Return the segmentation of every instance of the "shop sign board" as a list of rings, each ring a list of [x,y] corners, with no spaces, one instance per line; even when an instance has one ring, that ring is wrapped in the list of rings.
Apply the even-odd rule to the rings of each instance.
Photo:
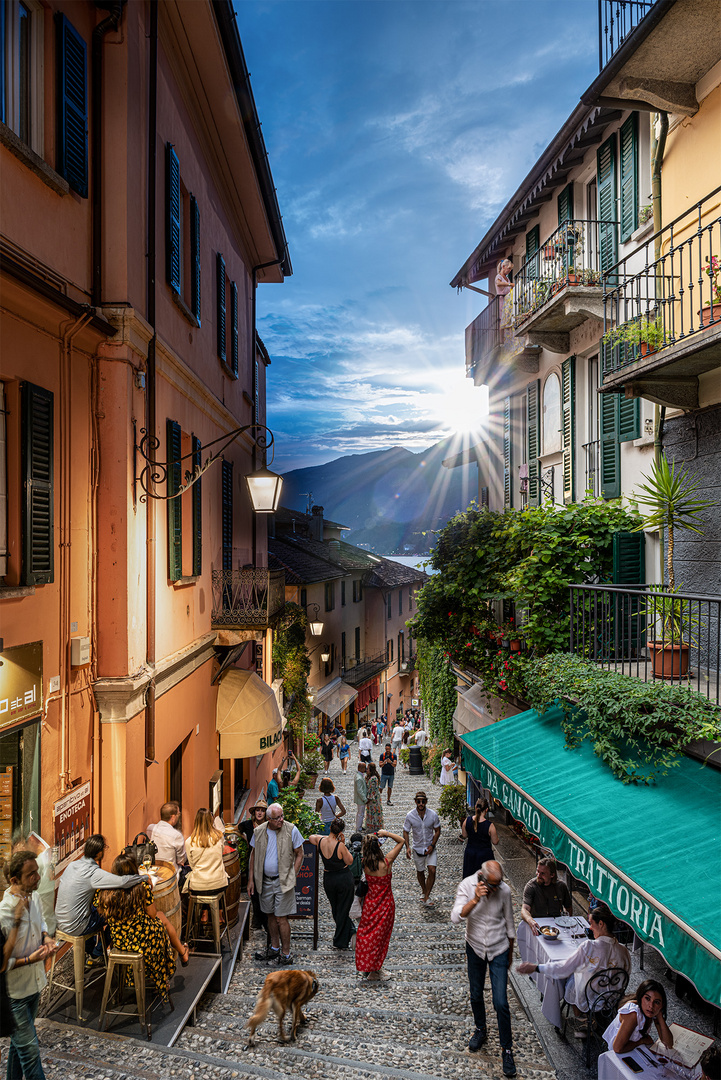
[[[42,668],[43,664],[43,641],[37,641],[16,647],[8,648],[3,651],[0,669],[0,728],[36,717],[41,713],[43,704]]]
[[[307,840],[303,843],[303,860],[296,879],[295,890],[296,914],[288,918],[309,918],[313,920],[311,935],[313,939],[313,948],[317,949],[318,933],[318,889],[319,865],[318,848]]]
[[[54,840],[56,851],[55,874],[59,873],[80,854],[86,839],[90,836],[91,786],[89,781],[72,790],[54,805]]]

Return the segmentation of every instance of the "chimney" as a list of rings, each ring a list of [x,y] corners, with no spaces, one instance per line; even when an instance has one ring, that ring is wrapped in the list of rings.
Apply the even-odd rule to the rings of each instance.
[[[330,540],[328,545],[331,556],[335,558],[340,558],[340,543],[337,539],[335,540]]]
[[[323,507],[318,505],[312,505],[311,518],[309,525],[309,530],[311,538],[319,542],[323,542]]]

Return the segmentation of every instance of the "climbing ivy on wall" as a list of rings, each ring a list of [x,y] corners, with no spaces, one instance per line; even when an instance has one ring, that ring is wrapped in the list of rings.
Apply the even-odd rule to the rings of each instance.
[[[441,647],[418,641],[418,661],[420,688],[432,740],[442,746],[451,746],[453,739],[453,715],[457,704],[456,681],[449,658]]]
[[[288,725],[294,738],[299,739],[306,733],[311,715],[307,680],[311,667],[306,648],[306,634],[307,616],[304,608],[296,604],[286,603],[278,623],[274,630],[273,661],[278,677],[283,678],[283,690],[286,703],[290,703],[288,714]]]

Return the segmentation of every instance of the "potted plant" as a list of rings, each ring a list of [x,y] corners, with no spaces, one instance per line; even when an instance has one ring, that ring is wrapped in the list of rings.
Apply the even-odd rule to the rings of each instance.
[[[721,273],[721,261],[717,256],[706,257],[706,267],[705,272],[711,280],[711,300],[704,305],[700,313],[703,327],[721,320],[721,285],[718,280]]]
[[[643,478],[648,482],[641,485],[635,499],[640,506],[649,508],[647,514],[642,512],[642,521],[635,531],[648,528],[667,529],[666,559],[668,580],[668,592],[673,593],[677,591],[673,561],[675,536],[676,531],[681,530],[702,534],[701,521],[703,512],[716,504],[699,498],[700,481],[694,479],[683,466],[677,468],[662,455],[658,461],[654,461],[650,474]],[[677,677],[688,671],[688,649],[693,640],[684,640],[684,630],[692,639],[693,621],[680,598],[666,599],[659,604],[657,600],[652,607],[646,606],[647,612],[653,610],[653,623],[661,628],[661,637],[647,643],[654,654],[654,674],[669,674],[665,669],[670,666],[670,674]],[[672,658],[667,666],[665,659],[666,650]],[[682,669],[684,653],[686,668]]]
[[[653,206],[649,204],[641,208],[639,212],[639,224],[643,225],[653,217]]]
[[[448,784],[443,787],[439,800],[438,813],[451,827],[459,827],[467,817],[469,813],[466,796],[466,784]]]
[[[324,760],[319,750],[310,750],[304,754],[301,770],[300,784],[305,788],[314,788],[316,783],[318,774],[324,769]]]

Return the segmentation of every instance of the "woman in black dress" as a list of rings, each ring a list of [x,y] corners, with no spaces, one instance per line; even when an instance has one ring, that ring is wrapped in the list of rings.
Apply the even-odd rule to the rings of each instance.
[[[489,809],[489,802],[485,799],[480,799],[476,802],[474,816],[468,816],[462,824],[462,835],[468,841],[464,852],[463,869],[463,878],[468,877],[480,870],[484,862],[494,858],[492,844],[498,844],[498,838],[495,825],[486,820]]]
[[[337,817],[330,823],[330,835],[312,835],[307,839],[318,848],[324,866],[323,885],[330,904],[336,928],[332,944],[336,949],[348,950],[355,927],[349,915],[355,894],[355,881],[351,868],[353,861],[353,856],[346,847],[344,835],[345,821]]]
[[[327,732],[322,736],[321,751],[322,755],[325,761],[325,774],[327,775],[329,771],[329,767],[334,755],[334,745],[331,740],[330,736]]]

